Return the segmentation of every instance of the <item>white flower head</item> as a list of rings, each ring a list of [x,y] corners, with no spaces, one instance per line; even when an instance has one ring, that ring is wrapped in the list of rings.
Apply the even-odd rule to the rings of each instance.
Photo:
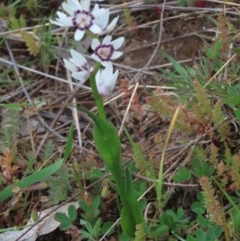
[[[74,35],[74,39],[77,41],[82,39],[85,33],[85,30],[88,30],[95,34],[101,33],[102,32],[102,28],[97,25],[94,20],[98,18],[98,24],[99,22],[100,16],[105,14],[106,10],[106,9],[103,8],[99,9],[98,5],[94,7],[93,11],[91,13],[90,10],[90,6],[91,0],[81,0],[80,4],[78,0],[67,0],[67,2],[62,4],[63,9],[67,12],[68,15],[59,11],[57,12],[58,18],[55,20],[57,21],[49,20],[53,23],[59,26],[66,26],[68,27],[73,26],[77,27],[77,29]]]
[[[101,35],[106,34],[112,31],[115,27],[119,18],[119,16],[115,17],[109,25],[108,25],[110,14],[110,13],[109,9],[105,9],[105,13],[104,14],[99,16],[99,17],[94,19],[94,23],[95,23],[103,30],[97,35]],[[99,8],[98,4],[95,4],[93,11],[95,11],[99,10]]]
[[[65,67],[72,72],[71,76],[76,79],[80,81],[81,84],[83,84],[89,77],[91,73],[92,67],[91,69],[86,59],[79,53],[72,49],[70,51],[72,58],[68,59],[70,60],[64,59]]]
[[[119,71],[117,69],[114,74],[113,72],[113,68],[112,64],[110,64],[103,70],[100,69],[97,73],[95,77],[97,87],[98,91],[101,96],[105,96],[109,95],[112,90],[113,90],[117,80]]]
[[[94,51],[94,52],[91,56],[95,61],[100,62],[101,62],[102,65],[106,67],[110,64],[111,64],[111,60],[114,60],[120,57],[123,53],[124,52],[117,51],[115,50],[121,47],[125,39],[123,38],[125,37],[121,37],[115,40],[111,41],[112,40],[112,36],[106,36],[103,40],[101,44],[98,39],[93,39],[91,47]]]

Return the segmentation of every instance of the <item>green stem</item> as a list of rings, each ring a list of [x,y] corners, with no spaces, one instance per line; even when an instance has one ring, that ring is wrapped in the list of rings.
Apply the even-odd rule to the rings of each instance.
[[[106,120],[106,115],[104,109],[103,101],[101,96],[99,95],[98,90],[96,85],[95,76],[97,72],[100,68],[102,63],[98,62],[95,67],[90,77],[90,82],[93,94],[96,104],[98,111],[99,117],[104,120]]]
[[[77,171],[73,160],[71,160],[72,165],[74,173],[74,176],[77,182],[77,185],[79,189],[80,193],[82,193],[83,189],[82,184]]]

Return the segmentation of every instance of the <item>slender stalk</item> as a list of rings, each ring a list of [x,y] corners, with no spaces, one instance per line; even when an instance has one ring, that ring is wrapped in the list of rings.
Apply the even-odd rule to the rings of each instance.
[[[77,182],[77,185],[79,189],[80,193],[82,193],[83,189],[81,181],[78,174],[73,160],[71,161],[74,173],[74,176]]]
[[[167,135],[163,149],[163,150],[162,154],[159,168],[159,172],[158,179],[156,184],[157,198],[159,206],[161,206],[162,196],[163,177],[163,170],[165,154],[168,143],[169,140],[175,124],[178,114],[180,110],[180,106],[177,108],[172,119],[168,130]]]
[[[98,111],[99,116],[101,119],[106,120],[106,113],[105,115],[104,107],[103,103],[102,98],[99,94],[97,88],[95,78],[95,76],[97,72],[100,68],[102,63],[98,62],[95,67],[90,77],[90,82],[93,94],[96,104]]]

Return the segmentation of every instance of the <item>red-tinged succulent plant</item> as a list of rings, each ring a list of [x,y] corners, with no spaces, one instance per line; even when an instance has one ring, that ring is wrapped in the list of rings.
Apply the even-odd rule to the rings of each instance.
[[[194,6],[197,7],[202,8],[206,7],[207,1],[208,0],[197,0],[194,2]]]

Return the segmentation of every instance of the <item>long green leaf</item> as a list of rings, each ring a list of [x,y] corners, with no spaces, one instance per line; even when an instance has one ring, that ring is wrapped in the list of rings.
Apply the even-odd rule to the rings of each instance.
[[[96,116],[84,108],[82,107],[77,107],[81,110],[88,114],[88,115],[94,122],[95,123],[93,131],[93,135],[97,149],[101,157],[105,162],[108,166],[111,172],[115,170],[116,169],[120,172],[119,167],[121,168],[120,164],[121,158],[121,144],[117,131],[115,127],[112,123],[97,116]]]
[[[0,202],[5,200],[10,197],[14,194],[12,190],[13,187],[18,187],[21,189],[26,188],[34,184],[43,180],[59,170],[60,167],[70,154],[73,140],[73,126],[71,126],[69,133],[65,150],[64,154],[64,158],[34,173],[28,176],[11,186],[9,186],[0,192]]]
[[[168,62],[171,62],[176,70],[183,79],[185,81],[187,81],[188,77],[188,74],[184,67],[183,67],[169,55],[163,52],[160,53],[170,61]]]
[[[32,174],[27,177],[16,183],[12,186],[9,186],[2,191],[0,193],[0,201],[3,201],[10,197],[14,194],[12,190],[12,187],[18,187],[21,189],[26,188],[34,184],[43,180],[51,175],[57,171],[61,166],[63,162],[63,159],[62,159],[48,166]]]
[[[134,217],[131,215],[129,215],[128,209],[125,207],[124,206],[121,212],[121,225],[123,232],[126,236],[130,238],[134,236],[135,228],[134,226],[134,229],[132,228],[134,224]]]
[[[69,132],[67,141],[64,154],[63,160],[66,161],[66,160],[71,152],[72,148],[73,138],[73,125],[71,125]]]
[[[134,193],[130,172],[128,171],[126,176],[127,188],[126,190],[122,177],[121,162],[121,143],[116,129],[114,125],[110,122],[106,120],[94,115],[83,107],[77,107],[81,110],[87,113],[89,117],[93,119],[94,123],[93,135],[97,149],[100,155],[113,175],[117,186],[117,190],[120,196],[124,206],[121,212],[121,216],[123,219],[121,222],[124,233],[129,237],[133,237],[135,232],[136,224],[142,223],[142,218],[141,213],[136,197],[134,197]]]
[[[128,168],[126,170],[126,190],[128,201],[129,202],[131,207],[135,207],[132,210],[135,222],[136,223],[131,225],[134,225],[133,228],[135,230],[136,225],[141,223],[143,222],[142,217],[142,216],[139,204],[136,197],[133,185],[131,174]]]
[[[22,110],[23,105],[24,106],[27,106],[27,104],[12,103],[10,104],[0,104],[0,108],[1,107],[8,109],[15,110]]]

